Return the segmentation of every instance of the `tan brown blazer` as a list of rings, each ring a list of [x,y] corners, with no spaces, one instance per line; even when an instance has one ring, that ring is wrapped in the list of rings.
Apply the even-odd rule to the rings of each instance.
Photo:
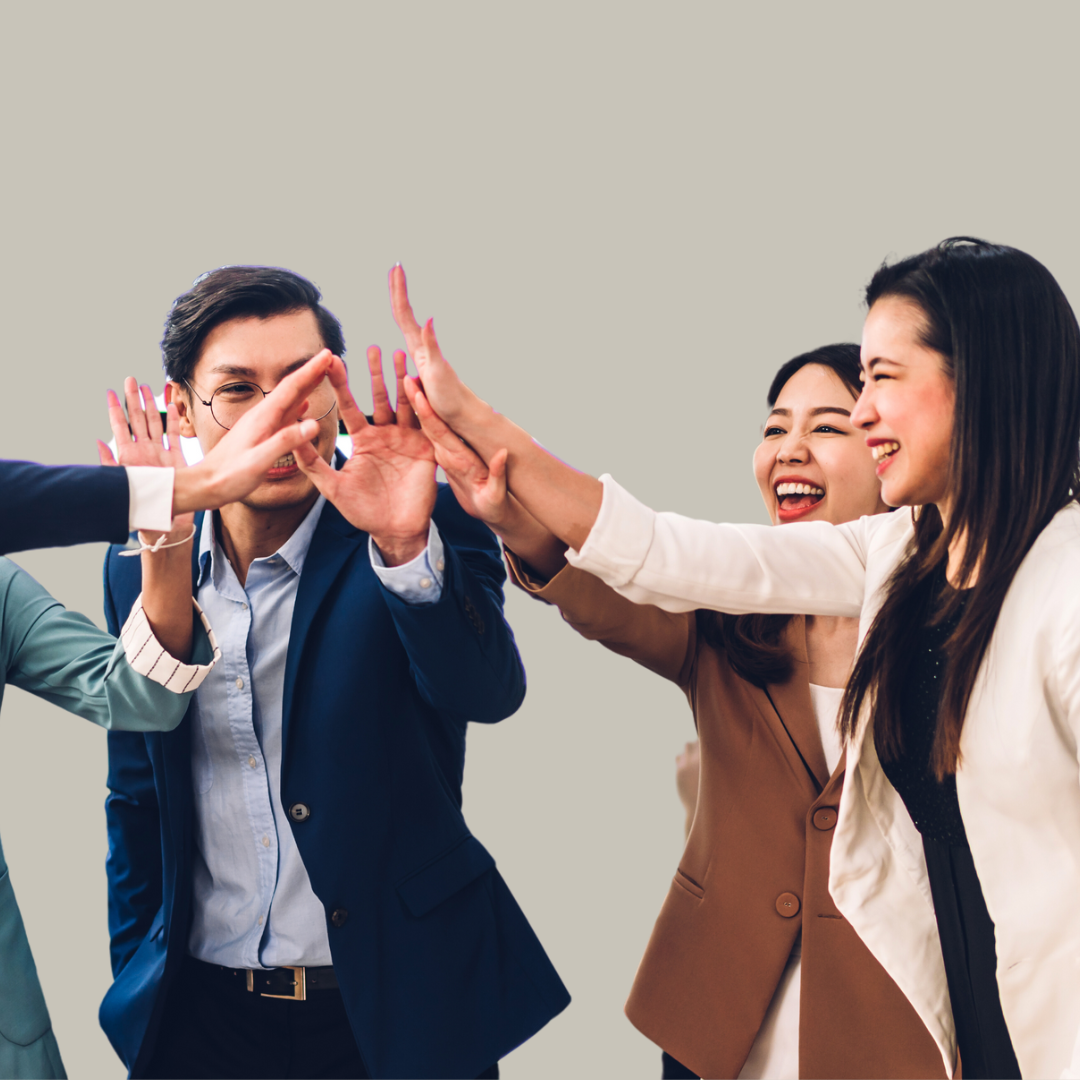
[[[802,931],[800,1070],[801,1077],[945,1077],[942,1055],[914,1009],[834,905],[828,891],[829,853],[844,773],[843,758],[830,778],[811,704],[803,617],[793,618],[786,635],[796,668],[787,683],[759,688],[736,676],[722,654],[698,637],[694,613],[674,614],[628,601],[592,575],[568,566],[545,585],[529,577],[518,558],[507,552],[512,580],[532,595],[555,605],[578,632],[676,682],[689,697],[700,739],[701,767],[698,803],[688,841],[626,1004],[626,1014],[639,1031],[705,1078],[737,1077],[748,1055],[797,938]]]

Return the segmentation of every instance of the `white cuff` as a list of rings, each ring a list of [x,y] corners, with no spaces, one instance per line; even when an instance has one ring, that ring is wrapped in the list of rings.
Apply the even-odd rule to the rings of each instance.
[[[129,531],[143,530],[147,531],[168,532],[172,526],[172,512],[175,469],[168,467],[128,466],[126,470],[129,488]]]
[[[410,604],[434,604],[441,598],[445,565],[443,541],[433,520],[429,524],[428,545],[422,552],[407,563],[394,567],[387,567],[373,539],[369,535],[369,553],[373,569],[383,585],[401,599]]]
[[[568,564],[593,574],[617,590],[631,582],[642,566],[652,544],[656,513],[633,497],[607,473],[599,477],[603,485],[603,495],[600,511],[580,551],[569,549],[566,554]]]
[[[138,673],[158,683],[174,693],[183,693],[194,690],[200,685],[222,655],[211,626],[196,600],[191,601],[199,615],[213,651],[213,659],[207,665],[189,665],[178,661],[167,652],[154,635],[143,608],[140,592],[120,633],[130,667]]]

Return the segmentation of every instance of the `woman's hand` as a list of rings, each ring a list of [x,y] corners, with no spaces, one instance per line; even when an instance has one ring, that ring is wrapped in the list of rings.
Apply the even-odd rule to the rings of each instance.
[[[127,413],[114,390],[107,391],[107,404],[109,420],[117,448],[115,457],[107,444],[97,440],[99,459],[102,465],[171,467],[179,471],[187,467],[180,445],[179,418],[175,405],[168,401],[171,387],[167,384],[164,391],[167,403],[166,429],[163,428],[152,390],[148,385],[139,386],[134,378],[127,377],[124,384]],[[174,515],[172,529],[164,542],[170,543],[190,534],[193,526],[193,513]],[[153,543],[160,538],[161,533],[142,533],[145,542]]]
[[[466,512],[488,525],[512,551],[543,576],[550,579],[564,567],[566,546],[536,520],[508,489],[506,479],[507,451],[503,449],[495,451],[488,465],[435,414],[422,391],[415,384],[409,387],[414,412],[433,447],[437,464],[442,468],[459,503]]]
[[[193,512],[174,515],[171,532],[162,541],[169,546],[154,552],[142,551],[142,605],[154,635],[171,656],[185,663],[190,659],[193,641],[192,556]],[[179,471],[187,467],[180,448],[179,415],[173,402],[167,405],[167,430],[163,431],[161,420],[150,386],[139,387],[134,378],[125,379],[126,414],[116,394],[110,390],[107,395],[109,417],[117,448],[115,457],[104,443],[98,441],[99,457],[103,465],[171,467]],[[139,534],[143,544],[153,544],[163,534],[143,531]],[[162,439],[167,434],[168,446]]]
[[[698,795],[700,772],[700,744],[698,739],[687,743],[684,751],[676,756],[676,786],[680,800],[686,812],[686,834],[688,835],[695,815]]]

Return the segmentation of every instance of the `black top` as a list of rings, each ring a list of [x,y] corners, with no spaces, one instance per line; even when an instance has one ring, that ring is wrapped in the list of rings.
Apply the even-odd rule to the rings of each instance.
[[[901,713],[903,750],[898,758],[881,762],[886,775],[896,788],[922,836],[964,1077],[1020,1077],[1019,1069],[1001,1009],[996,978],[996,954],[994,926],[988,913],[966,837],[953,774],[938,782],[929,766],[945,670],[944,643],[962,618],[964,599],[954,616],[937,625],[924,627],[903,691]]]

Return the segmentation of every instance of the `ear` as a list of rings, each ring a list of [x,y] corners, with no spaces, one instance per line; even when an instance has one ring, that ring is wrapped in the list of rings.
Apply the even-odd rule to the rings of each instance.
[[[166,405],[171,401],[176,404],[179,415],[181,437],[186,438],[197,438],[197,434],[192,421],[192,410],[189,392],[180,384],[174,381],[170,381],[165,385],[164,394]]]

